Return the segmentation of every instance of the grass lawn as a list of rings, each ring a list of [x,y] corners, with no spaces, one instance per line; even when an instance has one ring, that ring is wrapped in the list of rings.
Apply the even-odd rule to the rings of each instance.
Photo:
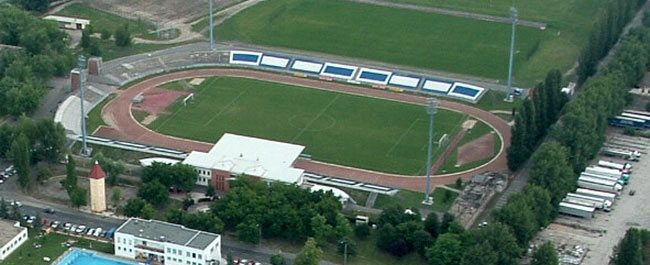
[[[74,3],[57,12],[56,15],[57,15],[89,19],[90,20],[95,32],[100,32],[105,29],[109,30],[113,34],[116,29],[126,23],[129,27],[132,34],[136,36],[142,36],[155,29],[154,25],[149,24],[142,20],[132,20],[103,11],[81,4]]]
[[[354,256],[348,256],[347,264],[354,265],[368,265],[397,264],[420,265],[424,265],[428,263],[415,252],[413,252],[401,258],[394,257],[389,254],[382,251],[376,247],[377,235],[377,231],[371,229],[371,234],[366,238],[362,240],[353,236],[353,240],[356,244],[356,248],[357,254]],[[330,244],[323,248],[324,258],[327,260],[343,264],[344,259],[342,254],[338,254],[335,246]]]
[[[429,206],[422,204],[424,197],[424,193],[406,190],[401,190],[394,196],[383,195],[379,194],[373,208],[385,209],[394,204],[399,204],[403,207],[408,208],[428,208],[435,211],[442,212],[446,212],[458,195],[456,192],[447,192],[448,195],[445,195],[446,190],[442,188],[435,188],[432,194],[434,205]],[[449,196],[446,200],[445,201],[445,196]]]
[[[104,61],[108,61],[114,59],[124,57],[131,55],[149,52],[160,50],[184,44],[185,43],[177,44],[148,44],[144,43],[132,44],[126,47],[117,47],[113,40],[98,40],[102,56]]]
[[[506,79],[510,36],[511,29],[510,25],[401,9],[390,8],[341,0],[286,0],[284,1],[264,1],[235,15],[218,28],[217,36],[224,40],[233,40],[256,44],[285,47],[375,60],[379,61],[498,79]],[[518,36],[517,48],[518,52],[515,67],[517,71],[523,69],[539,47],[544,47],[546,39],[554,37],[549,32],[537,29],[520,27],[517,32]]]
[[[87,130],[89,134],[95,131],[98,127],[102,125],[106,125],[101,116],[101,112],[104,106],[114,98],[116,97],[116,94],[111,94],[101,102],[94,107],[88,114],[87,123]]]
[[[132,114],[136,121],[141,122],[149,115],[149,113],[145,111],[141,110],[132,110]]]
[[[66,241],[71,240],[78,241],[72,245],[76,247],[84,248],[111,254],[113,253],[113,245],[96,241],[92,241],[92,248],[90,248],[91,242],[90,240],[76,238],[54,233],[51,233],[42,237],[38,237],[34,236],[35,231],[31,230],[29,232],[30,238],[19,248],[1,263],[4,265],[20,265],[47,264],[43,261],[43,257],[49,257],[54,260],[65,252],[68,248],[62,245]],[[32,246],[36,244],[40,244],[43,246],[37,249]]]
[[[209,142],[215,142],[226,132],[306,145],[305,154],[309,154],[316,160],[386,172],[416,175],[424,174],[428,131],[428,118],[424,107],[416,105],[275,83],[235,77],[214,77],[207,79],[195,89],[195,100],[185,108],[179,101],[168,109],[171,114],[160,117],[148,126],[161,133]],[[468,115],[440,109],[437,116],[434,140],[444,133],[454,136]],[[434,149],[436,156],[443,150]]]
[[[481,99],[475,106],[484,110],[499,110],[512,111],[512,108],[518,108],[524,101],[520,98],[515,98],[514,102],[510,102],[504,101],[506,94],[505,92],[492,90],[488,90]]]
[[[458,167],[455,166],[457,162],[458,154],[458,147],[450,156],[439,170],[435,174],[444,174],[458,172],[473,168],[481,165],[484,163],[489,161],[492,157],[481,160],[468,163],[462,165]],[[480,121],[467,133],[466,133],[457,146],[460,147],[465,144],[489,133],[494,130],[486,124]],[[495,133],[493,136],[497,142],[495,146],[495,150],[494,155],[496,155],[502,144],[500,140]]]

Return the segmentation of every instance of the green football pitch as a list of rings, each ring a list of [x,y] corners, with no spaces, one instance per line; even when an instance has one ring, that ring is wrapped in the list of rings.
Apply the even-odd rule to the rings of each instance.
[[[429,119],[423,106],[309,88],[235,77],[211,77],[194,89],[195,99],[186,105],[179,101],[168,108],[168,114],[160,116],[148,127],[157,131],[169,135],[215,143],[225,132],[305,145],[305,154],[311,155],[314,160],[385,172],[412,175],[423,175],[425,171],[426,151]],[[442,109],[436,113],[434,142],[446,133],[450,139],[458,132],[467,115]],[[443,150],[434,145],[434,152],[437,157]]]
[[[344,0],[287,0],[281,1],[272,0],[262,2],[236,15],[217,28],[217,37],[223,40],[232,40],[257,44],[327,53],[432,69],[498,79],[505,79],[507,75],[511,26],[507,24],[495,23],[471,19],[356,3]],[[516,65],[516,71],[526,66],[529,60],[549,36],[548,32],[533,28],[518,27],[518,35]]]

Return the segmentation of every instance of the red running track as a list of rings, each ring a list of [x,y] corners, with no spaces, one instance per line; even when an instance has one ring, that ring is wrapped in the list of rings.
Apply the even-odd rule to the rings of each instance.
[[[174,137],[155,132],[138,123],[131,114],[131,101],[133,97],[149,89],[156,87],[161,84],[176,80],[198,77],[221,76],[233,76],[250,78],[327,90],[425,105],[426,97],[408,94],[403,94],[382,90],[365,88],[344,84],[251,70],[217,68],[182,71],[154,77],[138,83],[123,91],[102,110],[102,117],[114,130],[118,137],[135,142],[188,151],[207,151],[211,148],[212,144]],[[507,168],[505,151],[510,145],[510,127],[505,121],[491,113],[471,106],[456,102],[444,100],[439,100],[439,107],[453,110],[468,114],[489,124],[496,130],[501,137],[503,145],[498,155],[491,161],[477,168],[463,172],[444,175],[437,175],[431,178],[433,186],[453,183],[458,177],[466,180],[477,174],[487,171],[503,171]],[[300,160],[296,162],[296,167],[313,172],[367,182],[419,191],[425,191],[425,179],[421,176],[405,176],[383,173],[307,160]]]

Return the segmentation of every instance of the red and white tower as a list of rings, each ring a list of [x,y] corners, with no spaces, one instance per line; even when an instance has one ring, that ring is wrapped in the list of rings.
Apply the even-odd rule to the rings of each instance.
[[[102,212],[106,211],[105,186],[105,173],[97,161],[95,163],[90,173],[89,179],[90,181],[90,204],[92,212]]]

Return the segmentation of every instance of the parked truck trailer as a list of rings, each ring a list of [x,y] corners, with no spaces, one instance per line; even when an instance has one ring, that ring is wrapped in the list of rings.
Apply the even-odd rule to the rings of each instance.
[[[594,197],[600,198],[611,201],[613,204],[618,195],[616,193],[594,190],[586,188],[578,188],[575,193],[580,195],[584,195]]]
[[[584,172],[582,172],[579,177],[584,177],[600,179],[611,181],[613,181],[621,185],[627,185],[627,183],[625,180],[625,178],[621,177],[620,178],[607,176],[603,175],[595,174]]]
[[[606,211],[610,211],[611,210],[612,202],[601,198],[584,195],[582,195],[574,193],[568,193],[565,198],[567,199],[576,200],[594,203],[596,208],[602,210]]]
[[[560,202],[559,207],[559,213],[575,216],[584,218],[589,219],[593,218],[595,207],[591,207],[564,202]]]
[[[605,155],[614,157],[618,157],[631,161],[639,161],[641,154],[637,151],[632,151],[621,149],[615,148],[611,148],[607,147],[602,149],[601,153]]]
[[[622,173],[626,173],[628,174],[632,172],[632,166],[631,164],[626,162],[624,163],[618,163],[611,161],[603,160],[599,160],[598,162],[598,166],[607,168],[616,169],[622,172]]]
[[[595,190],[615,193],[619,196],[622,189],[622,185],[618,184],[617,182],[600,179],[588,177],[580,177],[578,180],[578,187],[591,189]]]

